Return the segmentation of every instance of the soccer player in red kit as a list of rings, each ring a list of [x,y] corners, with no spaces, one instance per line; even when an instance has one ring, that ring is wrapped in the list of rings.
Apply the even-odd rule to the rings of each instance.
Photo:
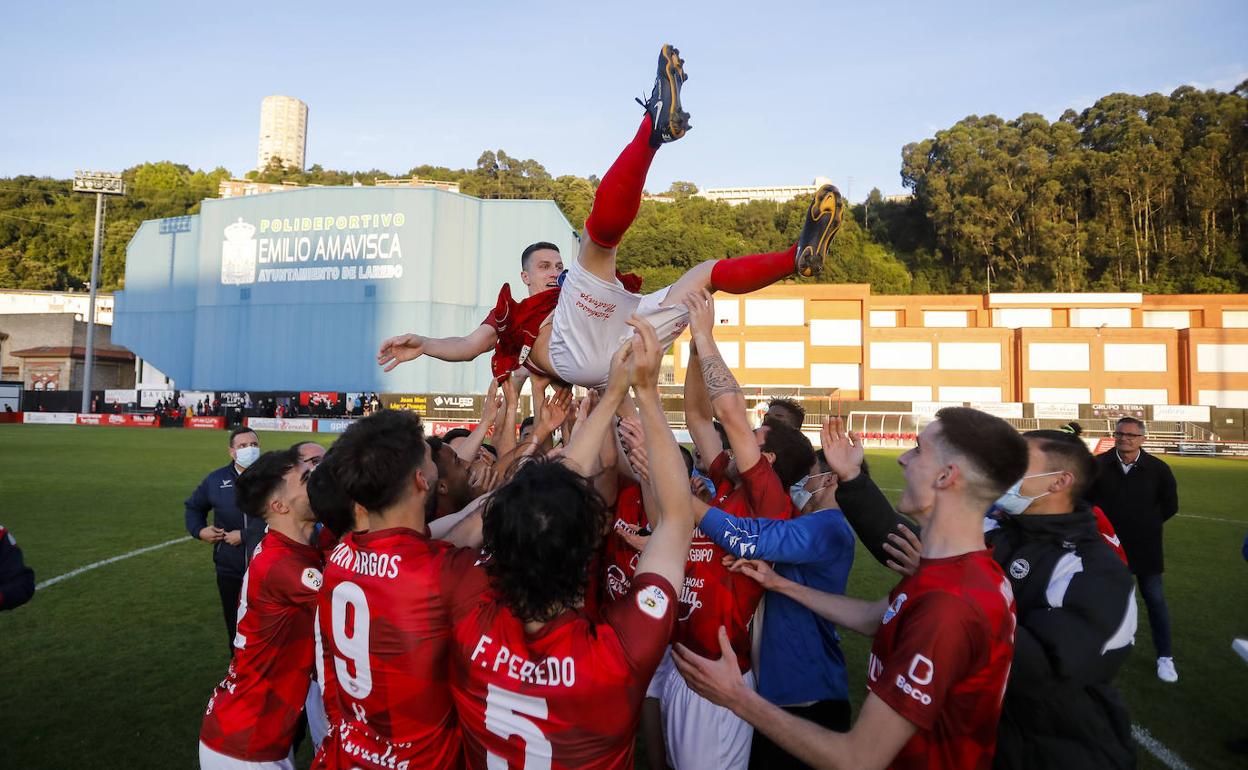
[[[716,662],[679,646],[673,651],[677,666],[694,690],[737,713],[794,756],[819,767],[856,768],[873,767],[984,770],[991,767],[1002,701],[1013,653],[1015,620],[1013,596],[1006,576],[985,547],[982,531],[983,511],[1027,470],[1028,446],[1014,428],[997,417],[962,407],[942,409],[920,435],[916,447],[899,457],[906,483],[898,509],[903,512],[932,511],[924,529],[919,571],[901,581],[885,600],[869,602],[823,593],[778,577],[763,562],[741,561],[733,565],[770,590],[779,591],[832,621],[875,638],[868,664],[868,696],[850,733],[836,733],[792,715],[765,701],[743,683],[725,633],[720,634],[722,657]]]
[[[605,395],[583,424],[579,424],[562,461],[535,460],[522,467],[512,480],[495,492],[485,509],[483,563],[456,561],[460,583],[475,598],[453,602],[455,621],[452,682],[469,764],[475,770],[499,768],[631,769],[638,717],[644,692],[669,640],[692,527],[689,487],[675,441],[662,411],[657,382],[663,348],[650,324],[634,320],[638,334],[616,353]],[[628,594],[592,618],[582,609],[592,557],[609,534],[610,516],[605,502],[585,477],[630,383],[640,410],[657,507],[650,515],[653,528]]]
[[[714,457],[709,475],[716,486],[715,506],[740,517],[787,519],[795,514],[788,488],[808,472],[815,459],[809,440],[797,430],[778,422],[768,422],[755,431],[748,424],[743,393],[719,352],[712,334],[713,322],[711,297],[700,291],[685,299],[693,338],[686,380],[685,403],[689,431],[702,457]],[[749,625],[764,593],[762,587],[742,574],[730,572],[723,563],[726,552],[695,528],[674,639],[703,656],[719,653],[718,630],[725,627],[740,670],[753,682]],[[668,762],[678,770],[705,765],[727,768],[744,768],[748,763],[753,730],[747,722],[692,692],[670,663],[665,662],[649,689],[649,696],[659,701]],[[722,443],[712,424],[712,416],[720,418],[733,452],[721,451]],[[698,515],[708,507],[697,500]]]
[[[682,107],[681,91],[687,76],[678,50],[665,44],[659,54],[656,80],[649,99],[641,105],[647,110],[634,136],[602,178],[584,232],[579,253],[564,276],[539,271],[537,280],[525,280],[532,296],[515,304],[505,286],[494,312],[472,333],[463,337],[434,339],[411,334],[389,338],[381,346],[377,361],[388,370],[425,353],[449,361],[466,361],[495,348],[494,375],[500,378],[521,365],[562,382],[596,388],[605,386],[612,352],[631,334],[627,321],[633,313],[653,323],[662,344],[669,345],[686,327],[683,297],[702,288],[743,295],[795,274],[809,276],[819,272],[842,219],[843,201],[833,185],[824,185],[816,193],[797,244],[784,251],[702,262],[685,273],[676,283],[642,296],[640,279],[617,272],[616,257],[619,243],[638,213],[648,171],[659,147],[683,137],[689,128],[689,116]],[[532,254],[559,257],[552,244],[533,244],[550,248]],[[551,293],[534,293],[542,285]],[[549,289],[555,279],[560,289]]]
[[[438,474],[418,417],[410,413],[386,410],[354,423],[334,444],[330,468],[346,496],[369,511],[369,532],[348,532],[327,559],[324,584],[318,600],[318,628],[324,653],[319,672],[324,686],[327,713],[337,720],[316,758],[314,767],[389,770],[406,767],[455,768],[462,762],[459,729],[449,693],[447,652],[450,634],[447,589],[442,580],[444,563],[455,550],[450,544],[430,538],[425,522]]]
[[[292,746],[314,669],[313,629],[317,594],[322,582],[321,553],[309,543],[315,523],[305,488],[309,470],[292,450],[265,453],[238,478],[236,491],[239,507],[250,516],[263,518],[268,528],[245,572],[234,641],[235,653],[226,678],[217,686],[207,708],[200,733],[200,765],[207,770],[252,768],[293,769]]]

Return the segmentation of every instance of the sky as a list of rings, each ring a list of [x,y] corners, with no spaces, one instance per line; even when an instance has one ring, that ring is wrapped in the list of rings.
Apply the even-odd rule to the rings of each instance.
[[[260,103],[267,94],[293,95],[310,105],[306,162],[334,169],[404,172],[420,163],[470,169],[487,148],[538,160],[553,174],[602,175],[641,120],[634,98],[650,93],[660,44],[671,42],[681,50],[689,77],[682,96],[693,127],[684,139],[658,153],[646,187],[658,193],[679,179],[705,187],[806,184],[828,176],[854,202],[877,186],[885,195],[901,193],[900,150],[969,115],[1039,113],[1052,120],[1112,92],[1166,93],[1183,84],[1228,91],[1248,77],[1248,2],[868,2],[686,2],[681,4],[568,2],[206,2],[48,2],[0,3],[0,178],[28,174],[68,178],[76,168],[118,170],[147,161],[169,160],[208,170],[222,165],[239,177],[256,165]]]

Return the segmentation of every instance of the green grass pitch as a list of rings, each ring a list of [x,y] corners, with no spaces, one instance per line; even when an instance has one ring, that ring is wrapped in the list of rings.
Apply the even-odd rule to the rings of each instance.
[[[209,547],[197,541],[185,541],[95,569],[40,590],[29,605],[0,615],[0,769],[19,770],[50,768],[196,768],[197,736],[207,698],[226,670],[227,654]],[[1193,768],[1241,768],[1244,760],[1225,749],[1227,740],[1248,737],[1248,666],[1229,649],[1233,637],[1248,637],[1248,566],[1239,553],[1248,525],[1248,462],[1168,458],[1178,478],[1182,513],[1166,526],[1166,590],[1172,614],[1179,683],[1167,686],[1156,679],[1151,639],[1142,606],[1136,648],[1118,680],[1134,721]],[[40,583],[85,565],[183,536],[182,503],[206,472],[227,462],[224,432],[59,426],[0,425],[0,522],[12,529]],[[881,597],[895,581],[860,548],[848,593],[867,598]],[[852,694],[861,699],[868,640],[845,633]],[[894,452],[872,453],[873,473],[894,500],[902,483]],[[278,448],[307,437],[329,443],[333,437],[262,433],[263,448]],[[1164,767],[1141,749],[1141,767]]]

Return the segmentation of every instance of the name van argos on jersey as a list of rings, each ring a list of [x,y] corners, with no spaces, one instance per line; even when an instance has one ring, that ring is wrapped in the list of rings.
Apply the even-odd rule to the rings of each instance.
[[[228,285],[263,283],[352,280],[380,280],[401,278],[403,257],[401,235],[407,217],[401,212],[375,212],[369,213],[291,217],[260,218],[257,225],[241,217],[224,228],[221,255],[221,283]]]

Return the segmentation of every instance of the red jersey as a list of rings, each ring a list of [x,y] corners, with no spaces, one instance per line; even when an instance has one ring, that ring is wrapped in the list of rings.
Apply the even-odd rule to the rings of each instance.
[[[509,284],[504,284],[499,293],[496,306],[481,323],[495,329],[498,337],[491,364],[494,377],[501,383],[513,372],[526,364],[529,353],[537,338],[543,321],[553,312],[557,304],[561,288],[548,289],[518,302],[512,298]]]
[[[621,485],[618,492],[615,513],[615,523],[612,534],[608,535],[604,544],[602,565],[606,569],[602,574],[601,597],[604,603],[614,602],[628,594],[631,589],[631,583],[641,554],[613,532],[624,525],[636,530],[648,525],[642,501],[641,487],[635,482],[621,478]]]
[[[1092,506],[1092,511],[1095,517],[1097,528],[1102,537],[1123,563],[1127,564],[1127,558],[1112,524],[1099,506]]]
[[[484,569],[458,558],[459,582],[470,597],[454,599],[455,624],[452,657],[452,688],[461,724],[468,765],[475,770],[499,768],[610,769],[631,770],[639,713],[644,694],[671,637],[677,597],[671,585],[661,576],[649,572],[638,577],[629,596],[604,607],[599,621],[579,610],[566,611],[535,634],[527,634],[523,624],[489,592],[481,592],[488,582]]]
[[[942,559],[922,559],[915,575],[903,579],[889,595],[890,604],[874,639],[868,665],[868,689],[918,728],[891,764],[891,768],[967,770],[991,768],[1000,713],[1014,648],[1015,604],[1009,581],[988,549]]]
[[[450,768],[460,766],[460,734],[450,695],[447,654],[451,631],[447,585],[443,582],[443,565],[457,550],[449,544],[408,528],[395,528],[364,533],[348,533],[330,555],[325,568],[325,584],[318,601],[320,642],[325,650],[320,668],[328,716],[337,721],[316,759],[315,767],[390,770],[408,763],[420,768]]]
[[[557,307],[562,285],[562,279],[559,287],[548,289],[528,297],[518,302],[512,298],[510,284],[504,284],[499,293],[495,307],[481,323],[494,328],[498,336],[491,364],[493,375],[500,383],[522,366],[545,376],[551,376],[527,364],[529,354],[540,332],[543,323]],[[638,293],[643,283],[639,275],[620,273],[617,269],[616,276],[628,292]]]
[[[235,653],[226,678],[215,689],[202,723],[200,740],[216,752],[248,762],[282,761],[290,753],[314,669],[313,629],[317,595],[322,582],[321,553],[313,546],[302,544],[270,529],[256,548],[243,580],[234,645]]]
[[[721,657],[717,628],[725,626],[742,672],[751,670],[749,624],[764,592],[757,582],[743,574],[730,572],[721,562],[726,552],[695,527],[693,534],[681,597],[675,639],[697,654],[714,659]],[[790,519],[795,512],[790,496],[766,458],[762,458],[734,484],[724,475],[728,464],[727,454],[722,452],[710,468],[709,475],[719,491],[713,505],[735,516],[780,519]]]

